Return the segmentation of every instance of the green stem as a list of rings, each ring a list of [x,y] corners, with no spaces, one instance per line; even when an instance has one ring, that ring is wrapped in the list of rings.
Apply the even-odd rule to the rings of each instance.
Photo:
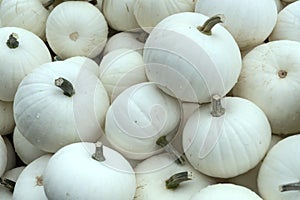
[[[17,39],[18,39],[18,35],[15,33],[13,33],[9,35],[9,38],[6,43],[9,48],[14,49],[18,47],[19,45],[19,43]]]
[[[280,186],[279,187],[280,192],[293,191],[300,191],[300,182],[296,182],[294,183],[285,184]]]
[[[56,86],[62,89],[63,90],[63,94],[64,94],[69,97],[70,97],[75,94],[75,91],[73,87],[72,83],[65,79],[61,77],[55,80],[55,86]]]
[[[219,23],[222,23],[223,22],[222,19],[223,18],[222,15],[216,15],[210,18],[206,21],[205,22],[202,26],[198,26],[198,30],[207,35],[211,35],[212,34],[211,31],[214,26]]]
[[[166,138],[166,136],[161,136],[156,142],[156,144],[164,148],[167,152],[176,157],[176,162],[179,164],[184,164],[185,160],[183,156],[173,147]]]
[[[12,192],[13,192],[16,182],[6,178],[0,178],[0,184],[7,188]]]
[[[211,115],[214,117],[219,117],[223,115],[224,113],[225,115],[225,110],[222,106],[221,101],[222,98],[218,95],[216,94],[212,96],[212,108]]]
[[[173,190],[177,188],[180,184],[181,183],[185,181],[191,180],[192,176],[192,173],[185,171],[186,172],[181,172],[173,175],[167,180],[165,182],[166,184],[166,188],[169,189],[173,189]]]
[[[103,144],[99,141],[95,143],[96,149],[95,147],[95,152],[92,156],[92,158],[96,160],[101,162],[105,161],[105,158],[103,154]]]
[[[50,0],[42,4],[45,9],[49,9],[49,7],[55,3],[55,0]]]

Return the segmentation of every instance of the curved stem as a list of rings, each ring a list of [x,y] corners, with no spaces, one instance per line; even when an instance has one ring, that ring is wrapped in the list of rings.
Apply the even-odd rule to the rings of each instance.
[[[95,143],[96,149],[95,147],[95,152],[92,156],[92,158],[96,160],[101,162],[105,161],[105,158],[103,154],[103,144],[99,141]]]
[[[18,47],[19,45],[19,43],[17,39],[18,39],[18,35],[15,33],[13,33],[9,35],[9,38],[6,43],[9,48],[14,49]]]
[[[0,184],[7,188],[12,192],[13,192],[16,182],[9,179],[3,178],[0,177]]]
[[[279,186],[279,188],[280,192],[293,191],[300,191],[300,181],[298,182],[286,184]]]
[[[55,3],[55,0],[50,0],[42,4],[45,9],[49,9],[49,7]]]
[[[156,144],[162,147],[169,153],[174,156],[175,156],[176,160],[177,163],[180,164],[184,164],[185,160],[183,156],[173,147],[166,138],[166,136],[161,136],[156,142]]]
[[[206,21],[205,22],[203,25],[198,27],[198,30],[207,35],[211,35],[211,31],[214,26],[219,23],[221,23],[224,21],[222,20],[223,16],[221,15],[216,15],[210,18]]]
[[[75,94],[75,91],[73,87],[72,83],[65,79],[61,77],[55,80],[55,86],[56,86],[62,89],[63,90],[63,94],[64,94],[69,97],[70,97]]]
[[[192,178],[192,173],[185,171],[186,172],[182,172],[175,174],[169,178],[169,179],[165,181],[166,185],[166,188],[169,189],[176,189],[180,184],[181,183],[185,181],[191,180]]]
[[[212,108],[211,115],[214,117],[218,117],[222,116],[225,112],[225,110],[222,106],[221,101],[222,98],[218,95],[216,94],[212,96]]]

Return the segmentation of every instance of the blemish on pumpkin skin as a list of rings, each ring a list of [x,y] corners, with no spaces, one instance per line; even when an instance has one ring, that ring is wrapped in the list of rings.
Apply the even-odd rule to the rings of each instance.
[[[36,186],[43,186],[43,177],[41,176],[36,176]]]
[[[74,32],[70,34],[69,37],[71,40],[76,41],[79,37],[79,33],[78,32]]]

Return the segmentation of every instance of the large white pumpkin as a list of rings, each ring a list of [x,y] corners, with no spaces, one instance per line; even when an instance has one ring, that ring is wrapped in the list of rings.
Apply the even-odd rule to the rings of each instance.
[[[223,0],[221,4],[219,0],[197,0],[195,7],[195,12],[198,12],[208,16],[212,16],[216,14],[224,14],[225,18],[223,26],[230,32],[237,42],[241,50],[255,46],[263,41],[268,38],[272,31],[276,23],[277,17],[277,8],[276,4],[274,0],[238,0],[240,1],[232,0]]]
[[[215,98],[212,103],[200,106],[188,119],[184,128],[183,137],[183,146],[186,157],[193,166],[201,172],[207,175],[220,178],[230,178],[244,173],[257,165],[260,160],[264,157],[270,144],[271,138],[271,128],[266,116],[260,108],[250,101],[236,97],[226,97],[222,99]],[[221,104],[225,105],[223,108]]]
[[[140,160],[149,157],[162,151],[163,150],[160,146],[156,144],[157,140],[162,136],[167,136],[170,141],[177,131],[181,116],[181,109],[179,101],[167,95],[160,90],[157,85],[149,82],[145,82],[131,86],[122,92],[111,104],[107,112],[105,124],[105,131],[106,137],[113,147],[123,154],[127,158]]]
[[[109,105],[109,99],[106,90],[98,77],[87,68],[72,62],[66,61],[58,61],[49,63],[42,65],[24,78],[19,86],[15,97],[14,106],[14,115],[17,126],[19,130],[28,141],[40,149],[47,152],[54,152],[67,144],[80,141],[96,141],[101,135],[104,125],[105,115]]]
[[[258,178],[258,185],[259,193],[264,200],[295,200],[300,198],[300,193],[299,180],[300,174],[299,169],[300,165],[300,161],[297,157],[299,153],[300,149],[300,135],[294,135],[286,138],[277,143],[268,153],[265,158],[259,171]]]
[[[7,101],[13,101],[17,88],[22,79],[30,72],[41,64],[51,61],[51,57],[50,53],[48,49],[42,40],[37,36],[31,32],[21,28],[15,27],[2,27],[0,30],[0,61],[1,59],[0,68],[0,100]]]
[[[0,135],[4,135],[12,133],[15,126],[15,123],[13,113],[13,102],[9,102],[1,101],[0,99]]]
[[[52,10],[48,17],[46,25],[46,37],[49,44],[51,48],[57,55],[63,59],[74,56],[86,56],[90,58],[96,57],[103,49],[107,40],[108,32],[108,27],[105,19],[102,13],[96,7],[91,4],[87,2],[79,1],[68,1],[59,4]]]
[[[210,96],[215,93],[225,96],[231,89],[237,81],[241,68],[241,55],[237,44],[230,33],[223,27],[217,23],[222,21],[222,16],[215,16],[209,19],[208,17],[199,13],[188,12],[175,14],[168,17],[163,20],[152,30],[147,39],[144,48],[143,56],[145,64],[146,74],[149,80],[167,88],[171,91],[172,95],[181,100],[191,102],[198,102],[202,103],[210,101]],[[208,24],[203,24],[208,21]]]
[[[49,200],[68,199],[90,199],[113,200],[133,200],[136,187],[136,180],[134,172],[127,160],[118,152],[105,146],[97,145],[90,143],[84,143],[80,142],[65,146],[52,156],[43,174],[44,182],[44,188],[46,195]]]
[[[276,134],[285,134],[298,133],[300,130],[300,107],[298,101],[300,97],[300,83],[298,79],[300,75],[300,56],[300,43],[295,41],[281,40],[279,41],[273,41],[258,46],[249,52],[243,59],[243,65],[241,74],[238,81],[233,90],[233,95],[248,99],[253,102],[262,109],[267,116],[272,128],[272,132]]]

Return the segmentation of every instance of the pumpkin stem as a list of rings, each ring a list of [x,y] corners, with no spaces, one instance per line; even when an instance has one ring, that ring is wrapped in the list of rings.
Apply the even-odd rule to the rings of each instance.
[[[299,192],[300,188],[300,182],[295,182],[297,183],[292,183],[286,184],[279,186],[279,191],[282,192],[290,191],[294,191],[298,190]]]
[[[148,38],[149,34],[150,33],[148,33],[144,31],[145,32],[140,33],[138,37],[137,38],[138,41],[142,43],[145,43],[147,38]]]
[[[177,163],[182,165],[183,163],[184,165],[185,160],[183,156],[173,147],[166,138],[166,136],[161,136],[156,142],[156,144],[164,148],[167,152],[176,157],[176,161]]]
[[[101,162],[105,161],[105,158],[103,154],[103,144],[99,141],[95,143],[96,148],[95,151],[95,152],[92,156],[92,158],[96,160]]]
[[[166,188],[169,189],[173,189],[173,190],[177,188],[180,184],[181,183],[185,181],[191,180],[192,178],[192,173],[190,172],[184,171],[186,172],[181,172],[173,175],[168,179],[165,181],[166,185]]]
[[[211,35],[212,34],[211,31],[214,26],[219,23],[223,23],[223,20],[224,16],[219,14],[220,15],[216,15],[212,17],[211,17],[206,21],[205,22],[202,26],[198,26],[197,29],[203,33],[207,35]]]
[[[75,94],[75,91],[73,87],[72,83],[65,79],[61,77],[55,80],[55,86],[56,86],[62,89],[63,90],[63,94],[69,97],[70,97]]]
[[[9,38],[6,43],[9,48],[14,49],[18,47],[19,45],[19,43],[17,39],[18,39],[18,35],[15,33],[13,33],[9,35]]]
[[[214,117],[218,117],[222,116],[225,112],[225,110],[222,106],[221,101],[222,98],[218,95],[216,94],[212,96],[212,108],[211,115]]]
[[[50,0],[42,4],[45,9],[49,9],[49,7],[55,3],[55,0]]]
[[[6,178],[1,178],[0,176],[0,184],[7,188],[12,192],[13,192],[16,182]]]

